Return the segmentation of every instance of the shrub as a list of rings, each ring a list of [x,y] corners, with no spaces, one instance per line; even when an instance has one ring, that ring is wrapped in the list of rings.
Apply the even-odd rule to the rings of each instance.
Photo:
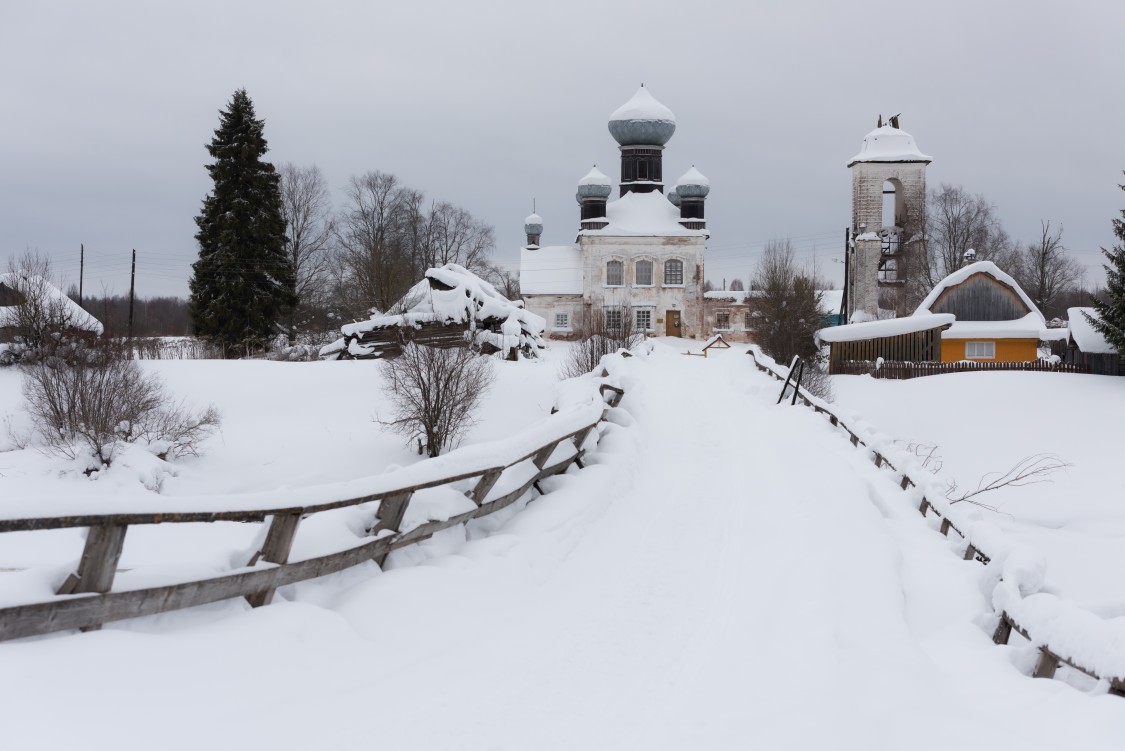
[[[592,371],[599,365],[603,356],[625,349],[630,349],[640,343],[644,334],[635,329],[630,309],[624,305],[613,308],[606,308],[602,313],[592,312],[584,317],[577,330],[577,339],[560,369],[563,378],[577,377]]]

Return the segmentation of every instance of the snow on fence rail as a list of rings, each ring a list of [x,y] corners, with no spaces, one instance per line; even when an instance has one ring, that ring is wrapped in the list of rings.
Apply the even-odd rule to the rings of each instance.
[[[1001,574],[992,594],[992,605],[998,620],[993,636],[994,644],[1007,644],[1013,629],[1039,650],[1039,656],[1032,677],[1052,678],[1062,663],[1094,679],[1107,683],[1109,693],[1125,697],[1125,618],[1105,619],[1058,597],[1041,591],[1045,573],[1045,562],[1041,554],[1026,547],[1009,543],[996,526],[988,522],[960,518],[936,482],[913,455],[896,444],[894,439],[873,429],[860,429],[856,419],[851,427],[822,400],[801,390],[796,390],[793,399],[826,416],[832,425],[847,433],[853,446],[869,448],[876,468],[885,468],[900,476],[900,487],[911,495],[923,517],[930,513],[941,520],[939,531],[947,537],[951,529],[964,539],[966,546],[963,558],[998,567]],[[786,371],[754,344],[749,351],[757,368],[780,381],[786,381]]]
[[[1090,374],[1090,366],[1085,364],[1058,362],[1039,360],[1028,362],[984,362],[978,361],[932,362],[845,360],[833,364],[832,369],[833,374],[846,375],[870,375],[878,379],[907,379],[948,373],[986,371],[1023,371]]]
[[[580,467],[590,439],[625,392],[608,381],[609,369],[605,364],[593,379],[598,388],[590,403],[559,412],[507,439],[466,447],[381,476],[336,485],[272,494],[260,494],[200,499],[162,499],[159,510],[151,509],[151,501],[106,501],[108,513],[85,513],[89,498],[80,504],[61,502],[48,503],[52,513],[35,517],[0,517],[0,532],[90,527],[77,570],[65,580],[54,599],[0,609],[0,641],[72,629],[93,630],[108,622],[195,606],[243,596],[255,607],[269,604],[277,588],[333,573],[373,560],[381,566],[390,552],[427,539],[440,531],[509,507],[544,478],[564,472],[574,463]],[[263,545],[244,567],[219,576],[170,585],[122,591],[111,591],[129,525],[218,521],[261,522],[270,519]],[[350,548],[294,562],[288,560],[300,521],[311,514],[378,501],[371,529]],[[430,520],[410,529],[401,529],[407,507],[416,492],[475,478],[477,482],[465,493],[476,507],[444,519]]]

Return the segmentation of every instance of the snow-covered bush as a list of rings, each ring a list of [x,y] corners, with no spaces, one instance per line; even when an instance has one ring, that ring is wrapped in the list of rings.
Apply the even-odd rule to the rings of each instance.
[[[75,459],[88,455],[97,463],[91,470],[110,465],[122,443],[142,442],[162,459],[197,453],[200,442],[220,425],[220,415],[213,406],[196,413],[181,403],[171,405],[162,383],[156,376],[144,374],[136,361],[122,357],[122,350],[107,343],[61,350],[24,365],[22,391],[35,433],[49,452]]]
[[[424,450],[431,457],[439,455],[442,449],[453,445],[475,421],[473,415],[494,378],[492,359],[478,356],[470,349],[465,347],[442,349],[409,343],[404,347],[401,356],[387,360],[384,389],[394,410],[392,419],[380,421],[406,437],[411,444],[417,439],[420,453]]]
[[[593,370],[598,366],[605,355],[624,349],[631,349],[643,340],[643,333],[635,329],[630,309],[626,306],[620,306],[616,308],[606,308],[600,313],[595,312],[584,317],[579,326],[576,335],[576,340],[560,369],[563,378],[570,378],[580,376]]]

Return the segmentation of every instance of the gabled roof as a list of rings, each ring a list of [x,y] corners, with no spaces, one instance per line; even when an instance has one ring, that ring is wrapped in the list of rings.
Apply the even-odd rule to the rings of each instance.
[[[708,230],[687,229],[680,222],[680,210],[671,204],[659,190],[646,193],[630,192],[618,199],[607,204],[606,210],[607,226],[598,230],[585,229],[580,231],[580,235],[604,236],[709,236]]]
[[[1094,308],[1090,307],[1076,307],[1068,309],[1069,330],[1071,336],[1081,351],[1090,354],[1114,354],[1118,351],[1105,339],[1103,335],[1092,326],[1086,315],[1100,320]]]
[[[1012,277],[998,268],[995,264],[989,261],[980,261],[964,267],[953,272],[936,284],[914,313],[915,316],[932,314],[932,307],[945,291],[966,281],[971,277],[977,274],[986,274],[1013,290],[1031,313],[1035,315],[1041,327],[1045,327],[1046,323],[1044,317],[1035,304]]]
[[[72,327],[101,335],[104,330],[102,323],[48,281],[38,276],[15,272],[0,273],[0,285],[22,293],[29,291],[43,296],[45,301],[52,305],[57,305],[62,313],[69,318]],[[0,307],[0,326],[9,325],[5,322],[12,314],[17,306]]]
[[[583,280],[582,257],[579,248],[573,245],[566,246],[524,247],[520,253],[520,292],[524,295],[548,294],[561,295],[583,295]]]

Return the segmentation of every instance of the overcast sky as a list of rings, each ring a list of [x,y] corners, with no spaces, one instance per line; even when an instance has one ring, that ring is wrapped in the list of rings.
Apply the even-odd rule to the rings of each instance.
[[[1111,221],[1125,205],[1125,132],[1125,1],[883,2],[524,1],[334,2],[65,2],[4,0],[0,13],[0,263],[30,247],[48,255],[66,281],[77,281],[79,243],[87,247],[86,293],[127,293],[130,249],[138,252],[138,296],[184,295],[197,249],[193,219],[210,187],[205,148],[234,89],[246,87],[265,126],[271,162],[321,166],[340,205],[347,178],[372,170],[388,171],[432,198],[458,204],[496,228],[498,260],[514,268],[533,197],[545,224],[543,244],[571,243],[578,226],[575,184],[594,164],[618,181],[618,151],[605,126],[609,115],[642,83],[677,115],[678,128],[665,152],[664,178],[670,183],[694,163],[709,178],[707,278],[747,278],[766,239],[786,236],[824,271],[834,272],[850,214],[850,175],[845,165],[880,114],[902,113],[902,126],[932,158],[928,185],[958,184],[989,199],[1013,238],[1031,241],[1044,218],[1063,225],[1065,243],[1101,282],[1099,247],[1113,244]]]

